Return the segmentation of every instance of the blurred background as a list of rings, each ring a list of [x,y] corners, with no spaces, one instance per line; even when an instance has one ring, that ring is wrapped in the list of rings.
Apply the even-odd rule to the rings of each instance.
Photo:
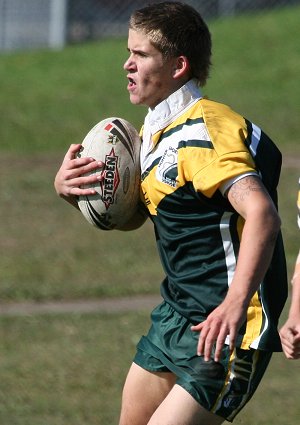
[[[6,50],[41,47],[62,47],[67,44],[83,42],[89,40],[96,40],[108,36],[113,37],[126,35],[127,29],[127,23],[132,10],[142,7],[149,3],[156,3],[160,1],[128,0],[113,0],[109,1],[103,0],[0,0],[0,50]],[[218,19],[243,13],[260,11],[299,4],[299,0],[186,0],[187,3],[199,10],[205,19]]]
[[[134,232],[101,231],[88,224],[80,213],[58,198],[53,187],[53,181],[65,153],[71,143],[80,143],[93,125],[106,117],[121,116],[140,128],[147,109],[130,104],[126,88],[127,82],[123,64],[127,58],[127,22],[132,11],[149,3],[141,0],[0,0],[0,314],[0,422],[6,425],[85,425],[117,423],[122,385],[140,336],[147,331],[151,303],[156,301],[163,275],[156,250],[152,226],[150,222]],[[227,104],[258,125],[275,141],[284,156],[279,191],[279,208],[290,280],[299,247],[299,234],[296,221],[296,202],[300,169],[299,133],[300,89],[300,0],[222,0],[208,1],[186,1],[199,10],[206,19],[212,33],[213,53],[211,75],[203,93],[211,98]],[[300,362],[287,361],[281,353],[277,353],[257,393],[235,422],[244,425],[279,423],[283,425],[298,425],[300,416],[299,393]],[[286,319],[289,301],[281,317],[281,324]],[[103,309],[101,302],[111,302]]]

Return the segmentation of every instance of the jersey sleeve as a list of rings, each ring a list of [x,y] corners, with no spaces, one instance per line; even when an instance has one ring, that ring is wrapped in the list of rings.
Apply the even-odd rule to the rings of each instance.
[[[258,174],[255,165],[254,161],[245,143],[247,135],[247,127],[244,118],[230,109],[229,107],[204,99],[202,103],[202,111],[203,117],[213,148],[207,158],[207,162],[193,175],[193,183],[195,190],[202,192],[204,195],[210,197],[229,180],[244,174]]]
[[[196,173],[193,179],[193,183],[195,190],[202,192],[205,196],[210,197],[220,188],[226,186],[226,182],[241,175],[250,174],[257,174],[251,155],[246,152],[233,152],[219,157],[204,168]]]

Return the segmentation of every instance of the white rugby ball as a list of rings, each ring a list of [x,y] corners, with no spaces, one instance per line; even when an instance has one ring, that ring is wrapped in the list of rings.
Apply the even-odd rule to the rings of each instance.
[[[105,164],[102,173],[104,177],[102,181],[98,182],[91,186],[97,191],[97,194],[92,196],[80,196],[78,202],[80,210],[87,221],[98,228],[104,230],[110,230],[121,227],[132,217],[136,210],[139,201],[140,191],[140,151],[141,141],[137,130],[127,121],[121,118],[111,117],[101,121],[91,129],[82,142],[82,149],[78,155],[80,157],[91,157],[97,160],[102,160]],[[99,173],[98,169],[93,173]]]

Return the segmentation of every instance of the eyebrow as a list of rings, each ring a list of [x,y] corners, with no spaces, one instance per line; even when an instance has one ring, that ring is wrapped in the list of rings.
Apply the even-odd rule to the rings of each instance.
[[[129,53],[140,54],[145,55],[149,55],[149,53],[143,50],[139,49],[131,49],[128,47],[127,46],[127,50]]]

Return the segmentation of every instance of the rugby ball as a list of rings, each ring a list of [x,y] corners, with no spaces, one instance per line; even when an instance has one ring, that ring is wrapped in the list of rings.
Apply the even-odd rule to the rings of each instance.
[[[98,228],[104,230],[110,230],[122,227],[133,215],[136,211],[139,200],[140,192],[140,153],[141,141],[137,130],[127,121],[121,118],[111,117],[101,121],[91,129],[82,142],[82,149],[78,155],[80,157],[91,157],[105,163],[102,173],[104,178],[103,180],[92,185],[98,194],[91,196],[80,196],[78,200],[78,205],[80,210],[87,221]],[[99,170],[93,172],[99,174]]]

